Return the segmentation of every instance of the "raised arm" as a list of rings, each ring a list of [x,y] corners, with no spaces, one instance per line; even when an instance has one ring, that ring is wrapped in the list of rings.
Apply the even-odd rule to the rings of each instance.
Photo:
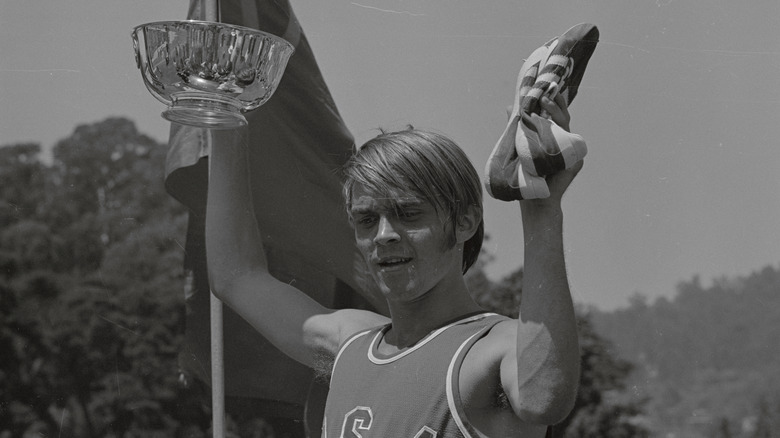
[[[523,420],[539,424],[554,424],[564,419],[572,409],[578,389],[580,356],[575,315],[566,272],[563,245],[563,217],[561,205],[562,195],[582,166],[581,161],[577,166],[546,178],[551,193],[549,198],[520,201],[524,235],[524,268],[522,296],[517,332],[515,357],[508,361],[516,370],[516,374],[502,368],[502,376],[510,375],[517,378],[513,400],[515,409]],[[557,124],[568,130],[569,117],[565,102],[557,98],[557,105],[549,101],[542,103]]]
[[[269,272],[261,238],[254,213],[249,178],[246,131],[242,130],[211,131],[214,140],[211,153],[206,228],[206,238],[208,269],[211,288],[216,296],[235,311],[278,348],[294,359],[306,365],[314,366],[314,351],[333,354],[344,337],[364,327],[380,323],[382,318],[372,313],[353,310],[335,312],[322,306],[303,292],[274,278]]]

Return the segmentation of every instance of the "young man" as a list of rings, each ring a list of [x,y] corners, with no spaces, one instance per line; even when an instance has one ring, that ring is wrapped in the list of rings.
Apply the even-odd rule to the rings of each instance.
[[[459,146],[439,134],[410,130],[380,135],[359,148],[346,167],[345,199],[356,242],[369,273],[387,301],[391,319],[365,310],[328,310],[289,284],[277,281],[269,273],[251,202],[245,140],[223,132],[212,150],[207,225],[208,272],[214,293],[282,351],[303,364],[331,373],[331,384],[321,436],[342,437],[544,436],[548,426],[563,420],[573,406],[579,378],[579,353],[574,312],[564,265],[561,198],[582,164],[548,177],[549,198],[520,201],[525,247],[523,293],[519,319],[515,320],[484,312],[470,297],[463,275],[477,258],[483,238],[481,179]],[[542,106],[556,124],[568,130],[569,118],[566,101],[559,95],[554,101],[543,97]]]

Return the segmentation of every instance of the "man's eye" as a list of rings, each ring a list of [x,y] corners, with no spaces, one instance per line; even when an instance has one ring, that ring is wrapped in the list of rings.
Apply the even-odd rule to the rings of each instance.
[[[376,221],[376,218],[373,216],[363,216],[358,218],[357,223],[360,225],[365,226],[369,226],[373,225]]]
[[[398,217],[406,220],[413,219],[417,218],[420,214],[420,211],[416,210],[400,210],[398,213]]]

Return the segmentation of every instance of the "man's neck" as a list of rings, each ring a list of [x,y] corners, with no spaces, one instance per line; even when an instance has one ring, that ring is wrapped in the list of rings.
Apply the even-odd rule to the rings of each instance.
[[[463,283],[446,288],[438,287],[430,291],[418,300],[408,303],[390,303],[390,312],[392,321],[390,330],[385,334],[385,343],[399,349],[410,347],[435,330],[464,316],[483,310],[474,301]]]

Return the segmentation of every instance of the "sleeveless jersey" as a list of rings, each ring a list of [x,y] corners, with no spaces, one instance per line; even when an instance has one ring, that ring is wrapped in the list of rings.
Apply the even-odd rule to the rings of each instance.
[[[477,433],[466,419],[459,395],[458,378],[462,361],[469,349],[495,325],[507,318],[493,313],[482,313],[458,320],[432,332],[410,348],[391,355],[383,355],[378,350],[378,344],[391,325],[379,327],[353,335],[341,348],[334,363],[329,395],[327,399],[322,431],[322,438],[381,437],[425,438],[460,437],[477,437]]]

